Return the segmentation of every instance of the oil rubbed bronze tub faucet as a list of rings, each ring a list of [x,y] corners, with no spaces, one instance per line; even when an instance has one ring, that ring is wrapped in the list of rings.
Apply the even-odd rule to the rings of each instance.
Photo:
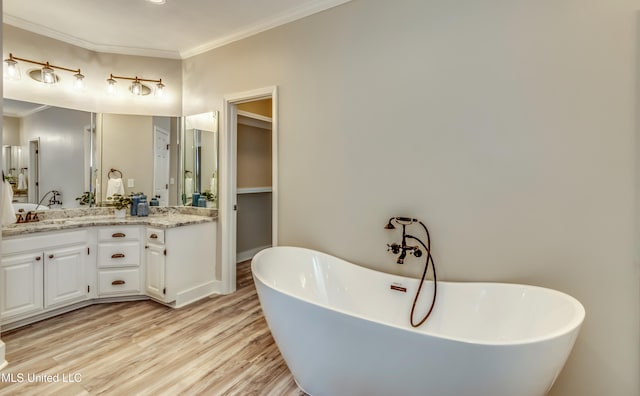
[[[394,223],[402,226],[402,238],[401,243],[395,243],[387,244],[387,251],[391,251],[394,254],[399,254],[396,263],[403,264],[408,252],[418,258],[423,254],[421,248],[426,252],[426,258],[423,273],[417,288],[414,300],[411,308],[410,319],[411,326],[417,327],[423,324],[431,314],[435,305],[437,290],[437,278],[435,264],[431,251],[431,240],[429,230],[423,222],[417,219],[408,217],[391,217],[388,221],[384,228],[392,230],[395,229]],[[427,273],[430,264],[431,264],[433,279],[433,292],[431,304],[426,314],[419,320],[414,320],[414,313]],[[421,240],[415,236],[406,233],[406,227],[415,223],[421,225],[426,235],[426,244]],[[406,240],[411,240],[420,244],[418,245],[408,245]]]
[[[422,257],[422,252],[418,245],[411,246],[407,245],[407,238],[419,241],[418,239],[406,233],[406,226],[420,221],[419,220],[405,217],[391,217],[384,229],[393,229],[397,228],[391,223],[394,222],[399,225],[402,225],[402,240],[400,244],[395,243],[387,244],[387,251],[390,251],[394,254],[400,254],[396,262],[399,264],[403,264],[407,253],[408,252],[416,257]]]

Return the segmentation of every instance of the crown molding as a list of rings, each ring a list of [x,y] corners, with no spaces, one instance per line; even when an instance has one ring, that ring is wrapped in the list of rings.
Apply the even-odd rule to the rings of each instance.
[[[297,8],[289,10],[284,13],[262,21],[244,29],[241,29],[232,33],[184,51],[179,52],[182,59],[191,57],[234,42],[260,33],[285,24],[346,3],[352,0],[315,0],[317,1],[305,4]]]
[[[224,36],[185,50],[181,49],[173,51],[123,46],[108,45],[96,43],[43,26],[3,12],[3,22],[10,25],[73,45],[97,52],[176,59],[185,59],[254,35],[285,24],[346,3],[352,0],[315,0],[270,18],[259,21],[246,28],[240,29]]]
[[[140,48],[120,46],[106,45],[95,43],[70,35],[61,32],[5,13],[3,13],[3,22],[9,25],[60,41],[96,52],[121,54],[128,55],[144,56],[175,59],[180,59],[180,53],[177,51],[169,51],[146,48]]]

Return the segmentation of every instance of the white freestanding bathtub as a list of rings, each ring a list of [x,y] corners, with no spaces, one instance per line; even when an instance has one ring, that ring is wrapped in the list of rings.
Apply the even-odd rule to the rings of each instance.
[[[436,306],[425,324],[416,329],[409,326],[409,313],[419,280],[377,272],[313,250],[291,247],[276,247],[261,251],[252,260],[252,270],[261,305],[273,336],[298,386],[312,396],[391,395],[454,396],[540,396],[547,394],[569,355],[585,315],[582,305],[569,295],[545,288],[516,284],[439,282]],[[426,281],[419,304],[425,306],[430,304],[434,284]]]

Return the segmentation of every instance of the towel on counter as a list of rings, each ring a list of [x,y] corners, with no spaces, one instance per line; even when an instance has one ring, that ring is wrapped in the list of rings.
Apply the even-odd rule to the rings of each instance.
[[[23,173],[20,173],[18,176],[18,182],[17,189],[22,190],[26,189],[28,188],[27,181],[27,175]]]
[[[193,178],[189,177],[186,177],[185,180],[185,185],[184,190],[185,194],[187,197],[191,197],[194,191],[193,190]]]
[[[123,196],[125,195],[124,187],[123,182],[121,178],[114,178],[108,180],[106,195],[107,198],[111,197],[115,194],[119,194]]]
[[[11,186],[9,182],[5,180],[2,185],[2,191],[0,195],[0,221],[2,226],[3,226],[15,223],[17,221],[16,217],[12,203],[13,199],[13,191]]]

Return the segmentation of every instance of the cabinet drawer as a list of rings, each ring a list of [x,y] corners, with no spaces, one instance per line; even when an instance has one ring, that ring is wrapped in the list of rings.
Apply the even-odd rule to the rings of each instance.
[[[158,229],[148,228],[146,231],[146,239],[147,243],[165,244],[165,237],[164,230]]]
[[[121,243],[101,243],[98,245],[97,266],[101,268],[104,267],[114,267],[137,266],[140,264],[140,242],[123,242]]]
[[[138,293],[140,292],[140,278],[139,269],[127,268],[129,269],[124,269],[102,270],[98,271],[98,296]]]
[[[138,227],[126,226],[121,227],[116,227],[100,228],[98,231],[98,237],[100,241],[121,241],[140,240],[140,230]]]

